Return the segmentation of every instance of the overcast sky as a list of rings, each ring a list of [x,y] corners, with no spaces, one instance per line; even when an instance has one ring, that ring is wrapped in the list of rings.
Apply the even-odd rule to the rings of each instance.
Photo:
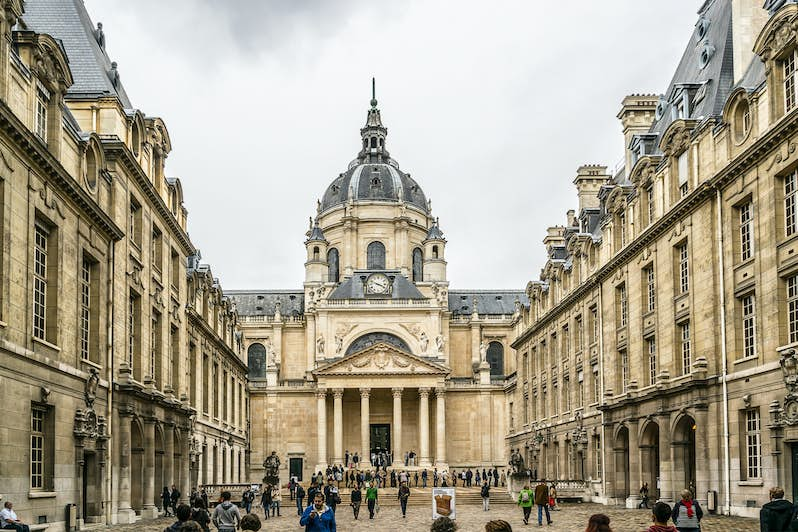
[[[702,0],[463,1],[245,0],[85,0],[92,19],[104,23],[108,54],[119,63],[120,76],[134,106],[148,115],[164,118],[174,147],[167,161],[167,175],[182,179],[191,238],[225,289],[302,288],[305,232],[323,191],[357,154],[374,75],[377,80],[377,99],[388,131],[387,149],[424,190],[447,238],[448,275],[452,288],[521,288],[538,277],[546,256],[541,242],[548,226],[565,223],[565,211],[577,207],[573,178],[578,165],[597,162],[614,168],[622,156],[623,145],[617,113],[625,94],[664,92],[693,29]]]

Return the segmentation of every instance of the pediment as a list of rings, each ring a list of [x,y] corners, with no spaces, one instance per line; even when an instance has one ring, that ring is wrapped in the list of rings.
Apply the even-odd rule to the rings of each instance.
[[[450,372],[445,366],[422,358],[403,351],[387,343],[380,342],[360,351],[323,365],[312,372],[316,376],[349,375],[445,375]]]

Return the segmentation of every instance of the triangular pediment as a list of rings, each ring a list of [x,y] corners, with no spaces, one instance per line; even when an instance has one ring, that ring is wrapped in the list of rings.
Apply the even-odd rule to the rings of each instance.
[[[360,351],[323,365],[313,371],[314,376],[354,375],[445,375],[450,372],[446,367],[438,363],[430,361],[403,351],[387,343],[380,342]]]

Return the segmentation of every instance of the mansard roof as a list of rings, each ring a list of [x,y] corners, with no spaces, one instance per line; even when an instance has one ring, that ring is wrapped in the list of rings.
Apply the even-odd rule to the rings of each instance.
[[[515,310],[515,301],[518,300],[523,306],[529,306],[528,298],[523,290],[454,290],[448,292],[448,306],[453,315],[471,315],[473,311],[473,303],[476,298],[477,310],[478,314],[499,315],[513,314]]]
[[[133,107],[120,80],[112,81],[115,72],[106,51],[98,42],[92,22],[82,0],[26,0],[23,22],[26,28],[40,33],[46,33],[61,41],[67,55],[74,82],[67,92],[67,97],[86,98],[109,96],[116,96],[125,108]]]
[[[232,290],[223,292],[236,306],[236,310],[239,316],[274,316],[278,300],[280,303],[280,311],[282,316],[299,316],[304,314],[304,291],[288,290]]]
[[[425,299],[424,295],[398,270],[356,270],[351,277],[345,280],[330,294],[329,299],[365,299],[363,278],[367,277],[371,274],[379,271],[393,278],[391,299]]]

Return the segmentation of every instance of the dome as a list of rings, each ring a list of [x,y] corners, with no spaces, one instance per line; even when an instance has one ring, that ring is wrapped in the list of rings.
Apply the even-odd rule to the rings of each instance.
[[[414,206],[425,213],[429,212],[427,200],[419,185],[407,174],[401,171],[397,162],[390,157],[385,145],[388,130],[382,124],[376,98],[373,91],[365,125],[361,130],[362,148],[356,159],[351,162],[347,171],[339,175],[328,187],[323,196],[319,207],[321,212],[350,201],[384,201],[403,202]]]

